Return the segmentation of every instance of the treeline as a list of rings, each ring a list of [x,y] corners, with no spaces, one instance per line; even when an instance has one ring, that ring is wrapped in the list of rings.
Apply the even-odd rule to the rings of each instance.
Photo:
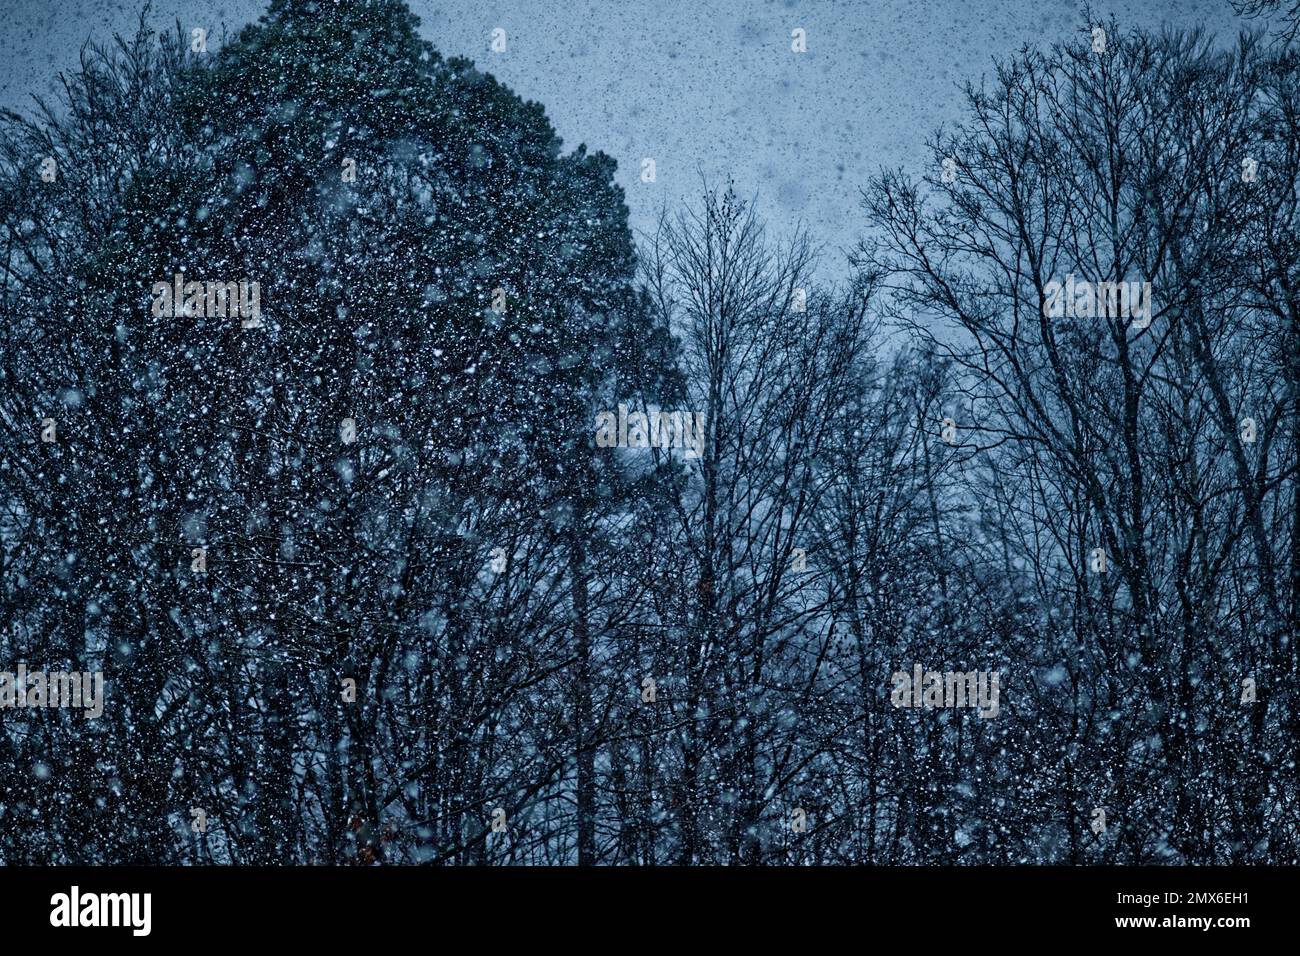
[[[214,53],[194,52],[184,31],[87,47],[56,104],[0,118],[0,228],[5,251],[0,398],[0,667],[104,672],[103,717],[57,708],[0,709],[0,861],[11,863],[825,864],[1295,862],[1297,857],[1297,622],[1300,618],[1300,93],[1293,47],[1249,34],[1230,44],[1194,32],[1101,29],[1012,59],[965,93],[964,123],[935,135],[927,169],[883,171],[864,185],[850,282],[822,282],[812,237],[767,226],[734,187],[711,187],[634,244],[609,157],[563,149],[543,113],[461,59],[440,57],[398,0],[273,1],[266,16]],[[206,314],[155,318],[150,289],[180,274],[193,282],[260,283],[261,325]],[[892,706],[893,673],[997,671],[999,711]],[[597,422],[627,412],[675,412],[704,429],[703,455],[678,447],[603,447]],[[1063,317],[1047,306],[1053,284],[1150,283],[1147,315],[1116,297]]]

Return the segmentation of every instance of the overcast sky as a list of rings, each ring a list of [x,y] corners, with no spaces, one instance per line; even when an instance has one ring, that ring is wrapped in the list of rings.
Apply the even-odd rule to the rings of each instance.
[[[699,171],[718,181],[731,175],[744,194],[758,194],[763,212],[780,228],[801,220],[830,251],[826,265],[834,272],[839,249],[850,247],[860,231],[857,190],[880,165],[920,168],[924,138],[937,124],[957,118],[959,84],[989,72],[993,58],[1010,54],[1024,43],[1045,45],[1081,29],[1084,19],[1075,0],[512,0],[410,0],[425,35],[445,54],[468,55],[524,97],[541,101],[568,149],[582,142],[615,156],[635,228],[648,228],[662,203],[676,204],[698,190]],[[0,0],[0,106],[23,109],[32,91],[46,88],[58,71],[72,65],[83,40],[131,30],[141,3],[131,0]],[[1240,23],[1225,0],[1102,0],[1093,10],[1144,26],[1204,24],[1220,35],[1234,33]],[[155,22],[236,29],[261,14],[266,0],[154,0]],[[490,33],[499,26],[508,34],[505,53],[490,52]],[[656,160],[656,183],[642,184],[639,171],[644,157]],[[791,52],[791,30],[806,30],[807,53]]]

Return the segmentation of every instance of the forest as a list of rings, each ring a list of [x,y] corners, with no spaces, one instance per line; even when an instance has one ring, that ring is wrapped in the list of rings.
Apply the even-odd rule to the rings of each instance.
[[[865,172],[851,216],[859,239],[840,270],[809,230],[771,222],[752,183],[700,180],[696,198],[635,235],[610,155],[562,144],[546,114],[469,60],[435,50],[402,0],[272,0],[260,21],[201,51],[183,26],[88,42],[54,99],[0,115],[0,671],[103,677],[95,716],[12,691],[0,703],[0,863],[421,865],[1296,864],[1300,850],[1300,75],[1295,34],[1251,25],[1234,36],[1105,20],[1073,35],[1037,38],[959,89],[962,122],[932,131],[928,165]]]

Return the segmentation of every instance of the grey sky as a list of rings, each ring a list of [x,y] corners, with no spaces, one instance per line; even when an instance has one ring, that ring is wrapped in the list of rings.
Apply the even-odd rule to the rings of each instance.
[[[812,0],[410,0],[425,35],[444,53],[470,56],[525,98],[541,100],[568,149],[581,142],[616,157],[635,229],[649,228],[660,206],[691,198],[702,171],[714,180],[732,176],[743,194],[759,193],[762,210],[778,229],[802,220],[829,250],[828,271],[838,272],[838,249],[850,247],[860,231],[857,190],[880,165],[921,168],[923,139],[934,127],[957,116],[959,83],[989,72],[993,56],[1005,56],[1026,42],[1044,45],[1082,28],[1082,16],[1076,0]],[[0,0],[0,105],[19,109],[61,69],[73,64],[83,39],[131,29],[140,4],[134,0]],[[1228,0],[1112,0],[1093,4],[1095,11],[1148,27],[1202,23],[1221,35],[1237,29]],[[178,18],[185,27],[236,28],[258,17],[266,0],[154,0],[154,19],[161,28]],[[498,26],[507,31],[508,49],[500,54],[489,51],[490,32]],[[791,52],[791,29],[806,30],[808,53]],[[656,160],[656,183],[639,181],[644,156]]]

